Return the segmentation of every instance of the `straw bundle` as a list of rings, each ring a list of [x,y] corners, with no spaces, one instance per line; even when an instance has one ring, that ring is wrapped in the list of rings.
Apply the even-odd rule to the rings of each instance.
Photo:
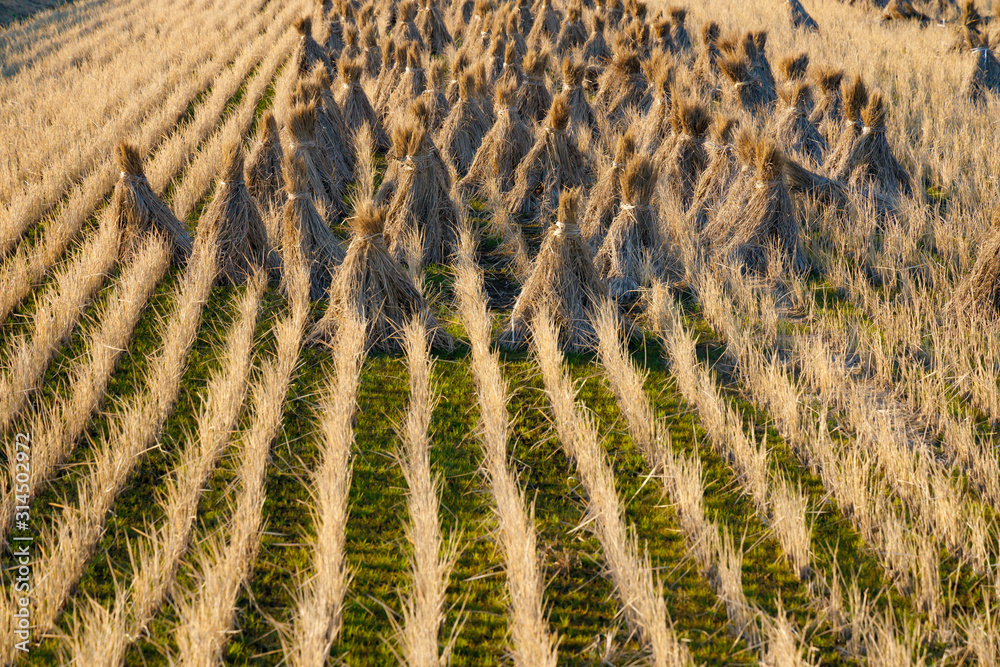
[[[193,243],[188,231],[183,223],[175,217],[171,211],[153,191],[144,175],[141,158],[137,149],[128,143],[122,142],[117,146],[116,161],[121,175],[115,186],[109,208],[109,224],[115,225],[120,231],[119,257],[123,259],[130,257],[142,246],[149,235],[160,234],[169,240],[173,248],[172,261],[176,264],[184,264],[192,252]]]
[[[549,64],[550,53],[546,50],[530,50],[523,60],[524,74],[524,81],[519,91],[518,110],[521,117],[526,122],[540,122],[545,119],[547,113],[552,103],[552,97],[546,82],[546,70]]]
[[[698,53],[695,63],[695,71],[699,78],[706,82],[712,81],[718,75],[718,67],[716,63],[721,54],[718,45],[720,33],[719,25],[712,20],[704,24],[701,31],[701,35],[703,46],[702,50]]]
[[[307,103],[297,103],[291,108],[287,124],[288,140],[283,143],[289,154],[294,154],[304,166],[306,175],[306,186],[317,202],[321,202],[324,207],[335,208],[340,204],[345,181],[334,170],[325,152],[321,147],[317,137],[317,108],[315,100]]]
[[[708,222],[710,212],[722,202],[740,171],[740,166],[733,143],[733,138],[736,122],[732,117],[716,116],[713,120],[710,134],[704,145],[709,161],[699,177],[692,196],[692,203],[688,211],[688,217],[696,231],[701,231]]]
[[[580,128],[588,128],[592,138],[600,138],[600,130],[597,120],[588,100],[584,88],[586,72],[586,65],[581,62],[576,62],[568,56],[563,58],[562,64],[563,80],[563,93],[567,95],[570,118],[570,129],[576,137]]]
[[[571,50],[584,45],[587,41],[588,35],[582,19],[582,7],[578,4],[574,4],[567,9],[566,18],[561,27],[556,40],[556,51],[560,54],[564,54]]]
[[[833,148],[827,156],[824,167],[827,173],[834,174],[838,172],[850,153],[861,134],[863,126],[861,119],[861,112],[868,103],[869,98],[867,88],[861,76],[855,76],[851,81],[842,83],[841,88],[843,119],[840,125],[840,130]]]
[[[260,210],[266,214],[276,212],[283,206],[285,197],[282,187],[282,166],[283,154],[277,124],[272,111],[266,111],[262,116],[249,157],[245,164],[244,179],[250,193]],[[272,238],[277,238],[276,234],[272,234]]]
[[[472,98],[475,91],[475,73],[467,71],[461,75],[459,99],[451,109],[437,137],[436,144],[440,147],[443,157],[447,163],[451,164],[459,175],[463,176],[467,173],[475,158],[476,153],[482,143],[483,138],[490,127],[490,123],[480,107]]]
[[[712,188],[720,188],[717,204],[700,211],[696,208],[697,200],[692,206],[689,217],[701,233],[701,239],[708,248],[721,246],[729,238],[733,221],[743,216],[751,194],[755,192],[756,156],[758,139],[751,127],[743,126],[736,132],[731,155],[736,160],[730,169],[716,173],[719,182],[712,184]]]
[[[439,7],[433,0],[420,0],[420,6],[416,21],[416,26],[429,52],[433,55],[439,55],[444,53],[448,45],[452,44],[452,37],[448,31]]]
[[[651,51],[676,54],[679,50],[673,42],[671,31],[671,24],[669,19],[660,17],[653,21],[650,34],[651,42]]]
[[[352,13],[352,6],[349,4],[345,4],[340,7],[337,12],[329,12],[326,20],[327,28],[327,34],[324,45],[326,49],[327,55],[331,62],[335,64],[339,59],[345,47],[344,32],[344,22],[350,18]]]
[[[743,49],[750,61],[750,70],[753,77],[760,81],[770,101],[774,101],[776,97],[776,82],[769,62],[766,55],[767,31],[763,31],[749,32],[744,36]]]
[[[361,34],[362,52],[362,64],[364,73],[370,77],[377,77],[383,60],[383,56],[381,48],[378,42],[378,37],[376,28],[372,25],[363,25]]]
[[[314,68],[310,82],[312,86],[317,104],[317,139],[320,143],[337,174],[345,183],[351,180],[354,167],[354,155],[350,138],[352,136],[342,112],[333,95],[332,82],[329,71],[324,64]]]
[[[786,0],[786,8],[790,23],[792,27],[798,29],[800,28],[806,31],[818,32],[819,28],[818,24],[808,13],[799,0]]]
[[[430,110],[430,120],[429,127],[434,131],[440,129],[452,106],[448,101],[445,94],[445,90],[447,71],[447,63],[440,59],[435,59],[430,63],[428,84],[421,96]]]
[[[800,237],[800,226],[783,178],[784,158],[776,144],[771,139],[761,138],[755,144],[755,181],[742,214],[733,218],[712,220],[712,224],[723,225],[726,233],[722,242],[712,248],[714,256],[726,261],[735,260],[749,271],[756,273],[766,273],[772,253],[777,253],[785,265],[798,272],[805,271],[807,264]]]
[[[395,91],[405,66],[409,48],[407,44],[397,44],[393,38],[389,37],[383,41],[381,52],[382,56],[382,62],[377,73],[374,98],[372,102],[377,113],[384,118],[389,114],[389,99]]]
[[[875,92],[862,112],[863,130],[843,164],[838,171],[836,178],[847,183],[852,187],[861,187],[872,186],[876,191],[892,196],[899,195],[912,196],[912,189],[910,176],[894,156],[886,138],[886,106],[881,93]]]
[[[199,221],[199,233],[212,233],[217,238],[219,278],[223,282],[234,285],[243,283],[258,270],[262,269],[266,262],[271,269],[277,266],[276,256],[272,257],[272,246],[258,210],[243,179],[244,157],[242,147],[237,140],[224,147],[225,170],[212,199]]]
[[[716,62],[720,71],[731,85],[731,90],[737,104],[745,111],[756,117],[767,114],[769,105],[774,101],[761,81],[752,75],[750,62],[743,53],[735,56],[721,55]]]
[[[987,38],[972,32],[968,30],[967,38],[970,48],[968,52],[969,70],[963,88],[963,94],[970,100],[977,103],[983,101],[988,93],[996,93],[1000,88],[1000,63],[990,48]]]
[[[344,250],[340,242],[319,215],[313,201],[313,195],[309,190],[309,167],[297,152],[290,152],[284,157],[283,172],[287,197],[282,213],[282,261],[285,266],[296,266],[300,257],[310,269],[310,299],[317,300],[325,295],[335,268],[344,257]],[[283,284],[282,291],[287,294],[290,288]]]
[[[535,19],[527,40],[528,44],[538,47],[555,39],[559,33],[562,22],[558,12],[554,9],[548,0],[539,0],[535,7]]]
[[[595,13],[592,19],[592,28],[589,36],[583,47],[582,57],[587,61],[588,65],[595,66],[606,63],[611,60],[611,52],[604,35],[605,23],[604,18]]]
[[[421,59],[421,50],[419,45],[411,43],[406,50],[405,65],[398,79],[394,84],[387,97],[385,115],[392,118],[397,111],[408,109],[413,102],[421,96],[428,87],[427,77]]]
[[[521,118],[517,110],[516,101],[516,88],[511,84],[497,86],[495,94],[496,121],[484,137],[467,174],[460,184],[464,188],[482,188],[492,180],[497,179],[503,192],[508,192],[514,184],[515,171],[532,148],[533,139],[531,131]]]
[[[522,65],[523,58],[514,43],[511,42],[506,45],[505,50],[504,61],[499,75],[495,80],[495,85],[508,84],[512,84],[519,89],[524,81],[524,73]]]
[[[809,57],[807,53],[802,53],[797,55],[783,57],[778,63],[778,70],[786,82],[798,81],[804,79],[807,73],[809,62]]]
[[[919,22],[921,26],[927,26],[930,22],[930,17],[915,9],[912,3],[908,0],[889,0],[881,16],[881,21],[886,22],[896,20],[909,20]]]
[[[648,112],[642,121],[639,144],[642,151],[648,153],[654,153],[666,142],[671,135],[672,88],[674,84],[675,66],[668,56],[656,62],[651,68],[653,85],[652,102]]]
[[[519,0],[514,12],[518,19],[518,24],[519,32],[523,35],[529,35],[534,25],[534,15],[532,11],[530,0]]]
[[[366,93],[360,82],[362,62],[344,57],[340,60],[340,82],[338,103],[342,112],[346,126],[353,133],[366,124],[371,130],[376,144],[377,151],[388,151],[390,144],[389,139],[380,117],[376,114]]]
[[[342,28],[344,46],[340,54],[340,58],[345,56],[351,59],[361,58],[363,54],[360,43],[360,39],[358,27],[352,23],[348,23]]]
[[[648,90],[648,81],[642,67],[637,53],[631,49],[616,52],[611,64],[600,77],[594,105],[602,111],[610,124],[619,126],[626,120],[628,111],[633,110],[644,113],[648,110],[651,100]]]
[[[513,3],[509,4],[506,16],[504,20],[504,28],[503,33],[506,43],[512,43],[522,58],[527,52],[527,46],[525,36],[528,34],[529,30],[522,31],[520,25],[520,16],[518,8]]]
[[[387,352],[398,352],[401,348],[401,330],[414,316],[427,311],[427,303],[404,269],[388,250],[384,236],[385,211],[369,203],[361,203],[349,222],[352,229],[352,239],[343,261],[337,270],[329,289],[330,302],[328,308],[309,336],[309,342],[316,344],[331,344],[336,340],[339,327],[343,317],[355,314],[367,323],[365,346]],[[427,322],[432,346],[448,350],[453,349],[454,341],[432,315],[428,315]]]
[[[809,85],[799,80],[783,85],[779,90],[781,105],[774,122],[775,134],[781,143],[783,150],[808,161],[817,167],[823,163],[823,156],[827,149],[827,142],[808,118],[808,102],[811,98]]]
[[[300,75],[305,75],[310,73],[316,65],[322,64],[327,66],[328,70],[332,70],[332,64],[324,48],[319,45],[312,35],[312,17],[305,16],[296,20],[294,25],[300,37],[297,47],[292,56],[292,63],[296,64],[297,70]]]
[[[959,18],[958,25],[953,42],[948,51],[963,52],[974,47],[971,43],[970,37],[982,37],[981,29],[985,23],[982,16],[978,11],[975,6],[974,0],[966,0]]]
[[[404,0],[398,5],[396,22],[389,34],[394,38],[397,43],[415,43],[421,47],[424,47],[424,40],[415,22],[417,11],[417,3],[413,0]]]
[[[603,168],[590,192],[581,227],[584,236],[594,248],[599,248],[618,211],[621,200],[621,179],[625,171],[626,164],[636,151],[636,140],[632,129],[618,136],[612,161]]]
[[[654,268],[658,273],[663,267],[664,253],[657,223],[651,204],[652,197],[657,181],[657,171],[652,160],[644,155],[635,155],[630,158],[621,178],[621,205],[596,255],[595,265],[599,273],[606,281],[612,297],[620,301],[629,301],[638,296],[637,291],[642,283],[643,268],[649,256],[660,265]]]
[[[598,341],[590,318],[603,300],[609,296],[607,287],[594,266],[592,252],[581,236],[576,218],[578,194],[574,191],[566,191],[560,196],[557,221],[549,227],[531,271],[512,310],[510,318],[497,338],[498,344],[509,349],[524,348],[528,343],[533,321],[543,308],[551,312],[560,328],[560,344],[563,349],[576,352],[594,349]]]
[[[478,62],[484,65],[488,81],[493,82],[502,74],[506,55],[506,42],[501,38],[489,38]]]
[[[607,0],[606,4],[607,20],[610,25],[617,26],[621,24],[624,16],[624,8],[622,0]]]
[[[661,180],[663,196],[677,211],[687,211],[691,204],[700,173],[707,167],[708,157],[704,144],[711,117],[706,108],[700,103],[678,99],[674,101],[671,123],[676,136],[673,142],[662,145],[655,155],[656,163],[660,165]]]
[[[786,158],[784,172],[785,182],[791,192],[807,197],[842,210],[847,208],[849,203],[846,185],[839,181],[822,176],[811,171],[794,161]]]
[[[510,209],[534,219],[544,211],[550,211],[554,209],[563,188],[574,188],[589,185],[591,171],[588,159],[578,148],[572,136],[567,131],[569,116],[567,97],[563,92],[554,98],[543,128],[534,145],[517,168],[514,185],[509,195]]]
[[[457,235],[457,209],[451,198],[451,176],[429,136],[426,124],[411,118],[401,124],[399,145],[405,145],[407,153],[400,161],[396,186],[387,211],[386,235],[390,251],[399,259],[404,258],[406,245],[419,234],[422,244],[422,262],[444,263],[453,250]]]
[[[976,261],[971,271],[961,282],[951,302],[949,310],[967,319],[995,322],[1000,313],[1000,216],[994,211],[992,229],[980,246]]]
[[[820,132],[824,137],[829,145],[833,145],[843,125],[843,101],[840,88],[844,75],[843,70],[827,66],[821,66],[814,70],[812,77],[819,90],[820,96],[810,115],[809,120]]]
[[[670,18],[671,32],[671,40],[676,49],[680,52],[690,52],[693,50],[691,41],[686,26],[687,9],[675,6],[668,7],[668,14]]]

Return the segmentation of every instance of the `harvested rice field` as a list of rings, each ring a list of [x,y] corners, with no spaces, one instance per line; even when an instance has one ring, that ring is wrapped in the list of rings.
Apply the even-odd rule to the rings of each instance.
[[[1000,140],[1000,7],[964,0],[703,0],[685,5],[633,0],[80,0],[0,4],[0,281],[0,662],[12,665],[660,665],[1000,665]]]

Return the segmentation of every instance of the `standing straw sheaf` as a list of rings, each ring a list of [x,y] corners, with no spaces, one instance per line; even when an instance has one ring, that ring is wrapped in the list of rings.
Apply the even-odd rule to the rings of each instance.
[[[397,16],[395,24],[392,28],[390,34],[397,43],[414,43],[422,48],[425,45],[421,34],[415,22],[417,11],[417,3],[413,0],[404,0],[397,5]]]
[[[340,242],[320,216],[313,201],[313,194],[309,189],[309,169],[304,159],[297,153],[291,152],[285,155],[283,169],[287,199],[282,212],[282,265],[287,267],[306,266],[309,270],[309,299],[316,300],[322,298],[328,289],[333,273],[344,256],[344,250]],[[288,296],[295,286],[288,283],[289,275],[283,275],[281,289]]]
[[[732,117],[716,116],[713,120],[710,134],[705,143],[705,148],[708,159],[708,164],[700,175],[694,190],[691,205],[688,211],[688,217],[694,230],[701,231],[708,222],[710,213],[722,202],[740,171],[741,166],[736,156],[733,138],[736,122]]]
[[[538,47],[551,42],[558,36],[562,21],[558,13],[552,6],[549,0],[539,0],[534,9],[535,19],[531,30],[526,41],[532,45]]]
[[[122,142],[117,146],[116,161],[121,175],[115,186],[109,208],[109,222],[120,230],[119,257],[123,260],[135,254],[143,245],[148,236],[161,233],[172,245],[172,261],[176,264],[186,263],[193,249],[193,241],[186,227],[171,211],[153,191],[143,172],[142,161],[138,150],[130,144]]]
[[[786,56],[780,59],[778,63],[778,70],[786,82],[792,82],[799,81],[805,78],[809,65],[809,57],[807,53],[803,53],[796,55]]]
[[[317,65],[325,65],[332,70],[332,64],[326,51],[312,36],[312,18],[307,16],[297,19],[294,25],[299,35],[299,41],[291,59],[299,75],[309,75]]]
[[[550,57],[547,50],[533,50],[528,52],[523,61],[524,75],[523,84],[518,93],[518,111],[522,119],[528,123],[543,121],[552,103],[552,96],[548,88],[546,80],[546,70],[549,64]]]
[[[657,170],[652,160],[644,155],[636,155],[629,159],[627,167],[621,175],[621,202],[619,211],[615,217],[595,258],[595,265],[602,278],[606,280],[611,296],[618,301],[630,301],[635,299],[643,282],[643,270],[649,259],[656,265],[654,271],[659,274],[665,266],[665,252],[651,203],[657,180]]]
[[[893,154],[886,138],[886,105],[881,93],[875,92],[862,113],[864,125],[860,136],[837,173],[836,179],[845,182],[852,187],[874,188],[876,192],[891,196],[912,196],[912,188],[910,176]]]
[[[390,120],[390,128],[393,124],[392,119],[397,117],[396,112],[409,108],[411,104],[421,96],[427,88],[427,78],[421,58],[421,51],[419,46],[412,43],[405,53],[405,65],[397,81],[392,84],[392,90],[388,93],[385,109],[385,114]]]
[[[484,137],[467,174],[460,184],[463,189],[481,189],[494,179],[498,180],[502,192],[506,193],[512,188],[515,180],[515,171],[532,148],[532,132],[521,118],[516,106],[516,89],[513,84],[497,86],[495,95],[496,121]]]
[[[282,169],[283,154],[276,119],[271,111],[266,111],[261,118],[257,133],[244,169],[244,180],[260,211],[265,214],[276,213],[284,204]],[[272,239],[278,239],[277,230],[270,230]]]
[[[604,32],[605,28],[605,22],[603,17],[595,13],[592,19],[592,26],[590,34],[583,48],[582,56],[589,66],[594,68],[606,64],[611,58],[611,51],[606,41]]]
[[[640,113],[646,113],[651,103],[651,98],[648,91],[648,81],[644,72],[638,54],[633,50],[628,49],[616,53],[611,64],[600,77],[594,106],[604,114],[609,123],[621,129],[621,125],[627,120],[629,110],[634,110]]]
[[[636,153],[637,143],[633,132],[631,129],[618,137],[612,161],[607,164],[598,176],[597,181],[591,189],[580,230],[593,248],[599,248],[618,211],[621,200],[621,181],[628,161]]]
[[[706,236],[722,237],[711,249],[713,255],[723,261],[735,261],[751,272],[760,274],[768,271],[770,260],[776,258],[796,272],[801,272],[808,268],[800,236],[800,226],[783,175],[785,159],[774,140],[760,137],[755,146],[755,176],[746,204],[738,215],[725,219],[717,218],[709,224],[720,227],[720,233],[712,234],[706,227]]]
[[[662,145],[655,155],[655,160],[660,166],[660,180],[664,200],[672,205],[679,212],[687,211],[691,204],[695,186],[701,173],[708,164],[708,156],[704,146],[705,137],[711,119],[706,108],[701,103],[675,99],[671,121],[675,136],[673,142]]]
[[[568,56],[562,60],[563,82],[562,92],[567,95],[570,118],[569,124],[570,130],[578,138],[582,129],[588,130],[592,139],[600,139],[600,128],[593,110],[587,98],[584,86],[586,74],[586,65],[581,62],[576,62]]]
[[[346,318],[356,317],[367,322],[365,347],[387,352],[400,352],[403,327],[415,316],[428,310],[426,301],[401,264],[390,252],[384,237],[385,210],[374,206],[371,202],[362,202],[348,221],[352,231],[352,239],[343,261],[337,270],[329,290],[330,304],[310,334],[309,341],[315,344],[333,345]],[[453,340],[432,315],[428,315],[427,323],[433,346],[448,350],[453,348]]]
[[[544,310],[551,312],[560,329],[560,345],[564,350],[581,351],[593,350],[598,342],[590,318],[601,302],[609,296],[607,286],[595,268],[591,249],[581,236],[576,217],[578,197],[577,191],[564,191],[560,197],[557,220],[548,229],[529,276],[497,341],[503,348],[522,349],[527,346],[535,318]]]
[[[762,81],[753,75],[750,61],[745,54],[737,54],[733,56],[723,55],[719,57],[716,63],[721,73],[731,85],[731,91],[736,103],[746,112],[756,117],[762,117],[767,115],[775,97],[769,94],[767,88]]]
[[[475,90],[475,73],[468,71],[460,75],[460,87],[459,98],[449,112],[437,137],[436,143],[440,148],[444,160],[451,165],[459,176],[465,176],[473,162],[484,137],[490,126],[490,122],[473,98]]]
[[[990,47],[989,41],[987,37],[968,31],[967,38],[968,49],[966,50],[969,70],[963,85],[963,95],[970,100],[977,103],[985,100],[988,94],[994,94],[1000,91],[1000,63]]]
[[[383,60],[383,56],[381,47],[378,41],[378,36],[377,29],[371,24],[361,26],[362,62],[363,72],[370,77],[377,77]]]
[[[351,132],[357,132],[362,126],[367,125],[373,133],[375,139],[377,150],[384,152],[390,148],[390,142],[380,117],[376,114],[366,93],[361,84],[362,62],[344,57],[340,62],[340,72],[341,82],[338,103],[342,112],[345,124]]]
[[[592,175],[588,158],[579,150],[574,139],[567,130],[569,115],[567,96],[561,92],[554,99],[546,121],[534,145],[517,168],[514,185],[509,195],[510,209],[533,220],[545,211],[555,210],[562,188],[575,188],[589,185]]]
[[[710,21],[704,24],[701,31],[702,47],[697,56],[694,68],[696,74],[703,82],[709,82],[715,79],[719,72],[717,62],[721,52],[718,46],[720,31],[718,23]]]
[[[814,70],[812,77],[819,92],[819,98],[816,102],[809,117],[810,122],[816,127],[829,145],[833,146],[843,125],[843,99],[841,95],[841,85],[844,75],[843,70],[828,66],[819,66]]]
[[[793,28],[814,32],[818,32],[819,28],[818,24],[809,14],[799,0],[786,0],[786,8],[790,23]]]
[[[452,41],[452,37],[445,24],[439,5],[433,0],[421,0],[420,5],[415,23],[428,50],[433,55],[443,54]]]
[[[343,184],[349,181],[354,169],[353,153],[350,138],[353,132],[348,126],[340,108],[335,99],[332,89],[332,82],[329,71],[324,64],[314,69],[311,82],[317,105],[317,139],[328,153],[328,159]]]
[[[285,144],[287,154],[293,155],[304,165],[306,180],[304,189],[310,191],[315,199],[327,210],[335,207],[343,193],[344,179],[336,173],[324,149],[317,139],[317,106],[314,100],[305,104],[297,104],[290,109],[287,127],[288,133],[288,140]]]
[[[969,274],[962,280],[948,308],[957,315],[974,320],[995,322],[1000,315],[1000,213],[995,212],[991,231],[981,245],[974,265]]]
[[[693,49],[691,40],[686,27],[687,9],[682,7],[672,6],[668,8],[668,14],[670,18],[671,34],[671,41],[678,52],[691,52]]]
[[[200,219],[199,233],[212,233],[217,240],[219,280],[234,285],[243,283],[266,265],[270,268],[276,268],[278,262],[260,214],[243,178],[244,158],[242,146],[235,141],[224,148],[226,168],[210,203]]]
[[[565,54],[572,50],[585,44],[588,38],[587,32],[582,19],[582,9],[579,3],[571,6],[567,9],[566,18],[562,25],[556,40],[556,52],[559,54]]]
[[[647,153],[655,153],[668,140],[672,132],[671,118],[672,112],[672,92],[676,68],[672,60],[665,59],[656,64],[652,69],[652,100],[650,109],[642,121],[639,143],[641,150]]]
[[[779,87],[780,109],[774,121],[775,134],[785,152],[806,160],[817,167],[823,163],[824,154],[828,147],[826,141],[813,124],[808,119],[808,102],[811,98],[809,85],[801,81],[795,81]]]
[[[860,76],[855,76],[851,81],[842,83],[841,87],[843,119],[840,125],[835,144],[827,156],[824,166],[827,173],[833,175],[839,172],[844,162],[850,154],[862,131],[863,125],[861,118],[861,112],[867,106],[869,98],[867,87]]]
[[[405,122],[399,130],[399,145],[408,151],[399,161],[398,180],[387,210],[386,235],[390,251],[398,259],[405,257],[407,244],[420,240],[422,247],[421,262],[443,264],[453,252],[457,238],[458,211],[451,197],[451,175],[428,134],[427,126],[414,118]]]

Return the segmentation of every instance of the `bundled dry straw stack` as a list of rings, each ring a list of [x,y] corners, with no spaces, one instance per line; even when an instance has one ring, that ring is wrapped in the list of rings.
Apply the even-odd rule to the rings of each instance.
[[[116,226],[120,233],[120,257],[123,259],[132,255],[141,248],[150,234],[161,234],[168,239],[173,249],[172,259],[175,264],[185,263],[192,252],[193,242],[184,224],[176,218],[170,210],[153,191],[145,177],[139,152],[133,145],[122,143],[117,147],[116,158],[121,177],[115,186],[109,209],[109,223]]]
[[[542,309],[549,309],[559,328],[561,348],[576,352],[596,349],[597,339],[591,320],[601,302],[609,296],[607,286],[596,270],[592,251],[582,237],[577,222],[578,192],[566,190],[560,196],[557,221],[549,227],[530,274],[498,339],[500,346],[519,350],[527,345],[534,320]]]
[[[283,155],[277,123],[272,112],[268,111],[261,118],[258,131],[244,169],[244,179],[250,193],[260,210],[267,216],[280,210],[284,203],[284,196],[282,180],[282,171]],[[272,239],[278,238],[277,230],[271,230]]]
[[[384,236],[385,211],[369,202],[361,202],[349,221],[352,231],[352,241],[329,289],[330,302],[327,310],[310,335],[310,340],[317,344],[333,344],[345,315],[354,314],[367,324],[366,346],[388,352],[400,352],[403,328],[415,317],[427,311],[426,301],[403,267],[390,252]],[[450,350],[453,346],[453,340],[432,315],[427,314],[427,324],[432,346]]]
[[[463,179],[461,185],[464,190],[482,188],[495,179],[499,181],[502,192],[508,192],[514,185],[515,171],[532,148],[533,140],[531,131],[521,117],[516,104],[516,84],[509,82],[499,84],[496,89],[495,96],[496,121],[484,137],[467,174]]]

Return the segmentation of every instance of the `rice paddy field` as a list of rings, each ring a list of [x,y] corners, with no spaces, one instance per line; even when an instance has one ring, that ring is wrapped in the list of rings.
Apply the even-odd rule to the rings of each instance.
[[[1000,384],[1000,100],[1000,18],[981,1],[700,0],[684,6],[653,0],[589,0],[80,0],[70,3],[0,3],[0,200],[0,662],[21,665],[771,665],[1000,665]]]

